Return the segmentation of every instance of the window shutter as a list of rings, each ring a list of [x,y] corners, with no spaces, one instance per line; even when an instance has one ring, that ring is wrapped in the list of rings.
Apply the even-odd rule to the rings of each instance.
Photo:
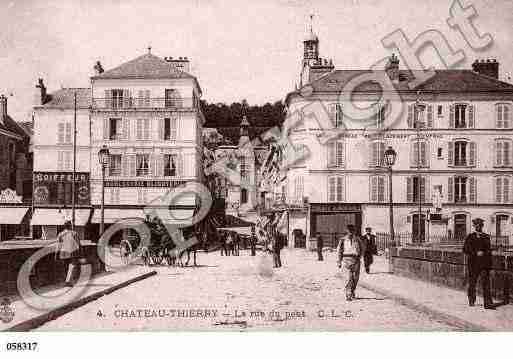
[[[407,193],[406,194],[407,202],[413,202],[413,178],[411,177],[407,177],[407,190],[406,188]]]
[[[469,202],[476,202],[477,194],[477,188],[476,181],[475,177],[469,177],[469,182],[468,180],[469,186]]]
[[[455,107],[454,105],[450,105],[449,125],[449,128],[455,128]]]
[[[136,177],[136,155],[134,154],[128,156],[129,158],[129,175],[132,177]]]
[[[510,105],[504,105],[503,108],[503,119],[502,117],[503,123],[503,128],[509,129],[510,127],[511,129],[510,120],[511,122],[510,115],[511,117],[510,109],[511,111]]]
[[[104,120],[103,118],[103,138],[104,140],[108,140],[109,138],[109,119],[105,118]]]
[[[138,93],[137,104],[138,102],[138,107],[143,107],[144,105],[144,92],[143,90],[139,90]]]
[[[336,191],[337,197],[337,202],[343,202],[344,200],[344,177],[336,177],[337,183]]]
[[[503,128],[503,106],[504,108],[506,107],[500,104],[496,106],[497,115],[496,120],[496,128]]]
[[[500,141],[495,141],[494,144],[495,161],[495,165],[497,166],[501,166],[503,161],[502,162],[503,149],[502,142]]]
[[[63,123],[59,123],[58,126],[58,144],[62,144],[64,143],[65,135],[65,124]]]
[[[136,122],[136,139],[138,140],[142,140],[143,136],[143,120],[141,119],[137,119]]]
[[[144,138],[145,140],[149,140],[150,138],[151,128],[151,124],[150,119],[145,119],[143,120],[144,126]]]
[[[129,140],[130,138],[130,119],[126,118],[122,120],[123,122],[123,137],[125,140]]]
[[[370,157],[369,162],[371,167],[375,167],[376,166],[377,152],[378,151],[377,144],[376,142],[371,142],[370,145]]]
[[[129,168],[128,157],[126,154],[122,154],[121,157],[121,176],[126,177],[129,175]]]
[[[505,203],[509,203],[510,199],[510,182],[509,184],[510,179],[505,177],[503,180],[502,187],[503,185],[503,202]]]
[[[123,92],[123,107],[125,108],[129,108],[130,106],[130,91],[128,89],[124,89]]]
[[[58,154],[57,168],[60,170],[64,169],[63,168],[63,159],[64,155],[62,151],[59,151]]]
[[[66,143],[72,143],[72,128],[71,123],[67,122],[65,125],[66,129],[65,134],[65,139]]]
[[[150,176],[156,177],[158,174],[158,155],[153,153],[151,153],[149,157],[149,170]]]
[[[176,141],[178,137],[178,118],[175,117],[170,119],[170,140]]]
[[[507,141],[504,141],[503,144],[503,165],[506,166],[510,166],[511,164],[511,142]]]
[[[427,127],[429,128],[433,128],[433,105],[428,105],[427,110]]]
[[[184,166],[183,155],[181,152],[177,157],[177,169],[178,175],[182,177],[185,176],[184,170]]]
[[[145,97],[144,101],[145,103],[145,107],[150,107],[151,103],[149,102],[151,102],[150,95],[150,90],[145,90],[144,93]]]
[[[420,145],[420,154],[421,166],[427,167],[428,165],[428,155],[427,142],[421,142]]]
[[[336,126],[336,120],[337,104],[335,103],[331,103],[328,108],[329,112],[329,117],[332,123]]]
[[[377,198],[378,202],[384,202],[386,197],[386,191],[385,182],[385,178],[381,176],[379,176],[378,179],[378,183]]]
[[[476,164],[476,142],[470,142],[469,145],[469,166],[475,166]]]
[[[474,128],[475,120],[475,105],[469,105],[468,122],[468,127],[470,128]]]
[[[328,167],[334,167],[336,164],[336,142],[330,142],[329,141],[327,151],[328,149]]]
[[[420,177],[420,189],[419,187],[420,193],[420,198],[421,202],[425,203],[426,201],[426,177]]]
[[[453,166],[454,162],[454,143],[451,141],[449,141],[448,144],[448,153],[447,151],[448,159],[448,166]]]
[[[502,203],[502,196],[503,192],[502,185],[502,178],[500,177],[496,177],[495,180],[495,199],[496,203]]]
[[[417,142],[412,142],[411,161],[411,166],[413,167],[417,167],[418,165],[418,159],[419,151],[418,153],[419,147],[419,143]]]
[[[111,90],[106,90],[104,91],[105,101],[105,107],[107,108],[111,108],[112,106],[112,94]]]
[[[408,128],[413,128],[413,105],[408,105],[407,123]]]
[[[344,167],[345,163],[345,157],[344,142],[338,141],[339,142],[335,142],[336,146],[336,166],[339,167]]]
[[[454,202],[454,179],[453,177],[449,177],[448,180],[447,199],[448,202],[450,203]]]
[[[337,103],[336,106],[336,121],[335,125],[336,127],[340,127],[342,126],[343,118],[343,114],[342,107],[340,103]]]
[[[378,193],[378,177],[376,176],[372,176],[371,179],[370,187],[371,202],[375,202],[377,201]]]
[[[158,121],[158,138],[159,140],[163,140],[164,138],[164,126],[165,120],[163,118],[159,118]]]
[[[328,201],[331,202],[335,202],[335,198],[336,182],[336,178],[334,177],[329,177],[328,180]]]

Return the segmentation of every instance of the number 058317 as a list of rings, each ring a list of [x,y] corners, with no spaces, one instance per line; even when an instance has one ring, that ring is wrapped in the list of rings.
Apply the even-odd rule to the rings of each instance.
[[[8,342],[6,345],[6,350],[9,351],[35,351],[39,343],[35,342]]]

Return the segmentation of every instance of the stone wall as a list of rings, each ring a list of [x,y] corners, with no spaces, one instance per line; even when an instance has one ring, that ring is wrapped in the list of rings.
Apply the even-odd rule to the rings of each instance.
[[[431,282],[435,284],[449,287],[461,290],[466,290],[468,281],[467,270],[464,256],[460,249],[450,248],[444,249],[440,249],[413,247],[396,247],[391,249],[391,264],[393,273],[399,275],[415,279]],[[509,301],[511,298],[510,288],[513,287],[513,252],[494,252],[492,269],[490,274],[492,294],[496,299]],[[478,291],[481,292],[481,286],[478,282]]]
[[[38,245],[0,246],[0,296],[17,294],[17,279],[18,273],[26,260],[44,246],[40,244]],[[53,284],[64,283],[67,270],[66,264],[61,260],[55,258],[55,253],[42,258],[36,265],[30,279],[33,289]],[[98,256],[97,251],[97,246],[93,244],[82,245],[83,255],[91,266],[93,275],[100,273],[105,271],[105,266]]]

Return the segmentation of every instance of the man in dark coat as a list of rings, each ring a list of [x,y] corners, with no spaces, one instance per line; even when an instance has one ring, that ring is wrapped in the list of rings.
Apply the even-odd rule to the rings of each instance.
[[[376,240],[376,236],[372,232],[371,227],[365,227],[365,233],[362,238],[363,252],[363,257],[365,269],[366,273],[370,273],[370,267],[373,262],[373,255],[377,254]]]
[[[316,234],[316,245],[318,257],[318,261],[323,261],[323,256],[322,252],[323,248],[323,239],[320,233],[318,231]]]
[[[274,264],[274,268],[277,268],[282,266],[281,259],[281,254],[282,244],[281,240],[280,235],[279,233],[274,233],[272,236],[272,244],[271,242],[273,255]]]
[[[251,229],[251,235],[249,240],[250,242],[250,246],[251,256],[255,256],[256,254],[256,244],[257,240],[255,230],[255,226],[252,226]]]
[[[468,278],[468,298],[470,306],[474,306],[476,301],[476,285],[480,275],[482,280],[484,303],[484,309],[494,309],[490,288],[490,270],[492,263],[492,256],[490,240],[490,236],[482,231],[484,221],[480,218],[476,218],[472,221],[475,231],[469,234],[466,238],[464,244],[463,251],[467,258]]]

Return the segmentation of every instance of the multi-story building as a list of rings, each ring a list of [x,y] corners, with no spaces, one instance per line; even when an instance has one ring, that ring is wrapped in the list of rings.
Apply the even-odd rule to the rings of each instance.
[[[105,182],[105,223],[111,223],[121,218],[134,217],[144,217],[143,208],[163,195],[170,189],[190,181],[201,181],[203,172],[202,162],[202,128],[205,120],[200,107],[201,88],[196,78],[189,74],[189,60],[185,58],[161,58],[153,55],[150,48],[148,53],[105,72],[97,63],[95,76],[91,77],[92,106],[91,111],[91,202],[95,209],[91,222],[97,223],[101,221],[99,208],[101,203],[102,173],[98,158],[98,152],[104,145],[109,149],[110,159]],[[173,215],[182,218],[191,218],[195,205],[195,196],[182,196],[173,206]]]
[[[391,118],[388,105],[381,101],[382,88],[376,83],[365,81],[351,91],[354,107],[371,108],[373,112],[372,121],[363,123],[352,120],[344,113],[349,104],[343,100],[347,84],[368,71],[350,70],[335,70],[319,58],[319,39],[312,33],[305,41],[305,56],[301,79],[303,86],[285,97],[288,115],[314,103],[324,106],[309,106],[316,111],[315,116],[306,116],[298,126],[291,126],[290,139],[296,145],[307,145],[310,155],[289,168],[286,181],[288,197],[307,204],[307,211],[291,215],[290,230],[301,229],[310,237],[317,231],[331,234],[342,233],[348,223],[371,227],[376,231],[388,232],[389,228],[388,203],[388,173],[383,162],[383,153],[390,145],[397,153],[397,160],[393,168],[393,195],[395,231],[412,233],[411,239],[422,241],[433,235],[451,236],[461,238],[471,231],[471,219],[478,217],[485,219],[485,230],[496,236],[508,236],[512,235],[513,211],[513,142],[513,85],[498,80],[499,64],[496,60],[476,61],[469,70],[436,70],[434,76],[416,88],[411,90],[408,84],[412,78],[412,72],[399,69],[399,61],[395,56],[391,58],[385,70],[374,72],[375,76],[387,77],[400,97],[405,111],[397,118]],[[325,144],[320,142],[318,136],[333,138]],[[330,121],[318,121],[326,114]]]
[[[74,135],[73,131],[76,118],[75,199],[76,208],[75,215],[75,226],[83,239],[86,235],[85,228],[89,221],[91,210],[89,178],[91,165],[90,150],[90,120],[91,88],[63,88],[48,94],[43,79],[39,79],[36,88],[34,112],[34,132],[32,143],[34,158],[34,172],[33,176],[34,186],[33,203],[34,211],[31,222],[34,239],[46,239],[55,238],[65,220],[72,219],[74,148]]]
[[[24,225],[30,208],[31,184],[31,177],[26,175],[31,173],[31,154],[29,150],[29,146],[30,136],[23,128],[8,115],[7,104],[8,100],[6,96],[0,94],[0,241],[5,240],[12,239],[16,236],[23,236],[27,235],[28,225]]]

